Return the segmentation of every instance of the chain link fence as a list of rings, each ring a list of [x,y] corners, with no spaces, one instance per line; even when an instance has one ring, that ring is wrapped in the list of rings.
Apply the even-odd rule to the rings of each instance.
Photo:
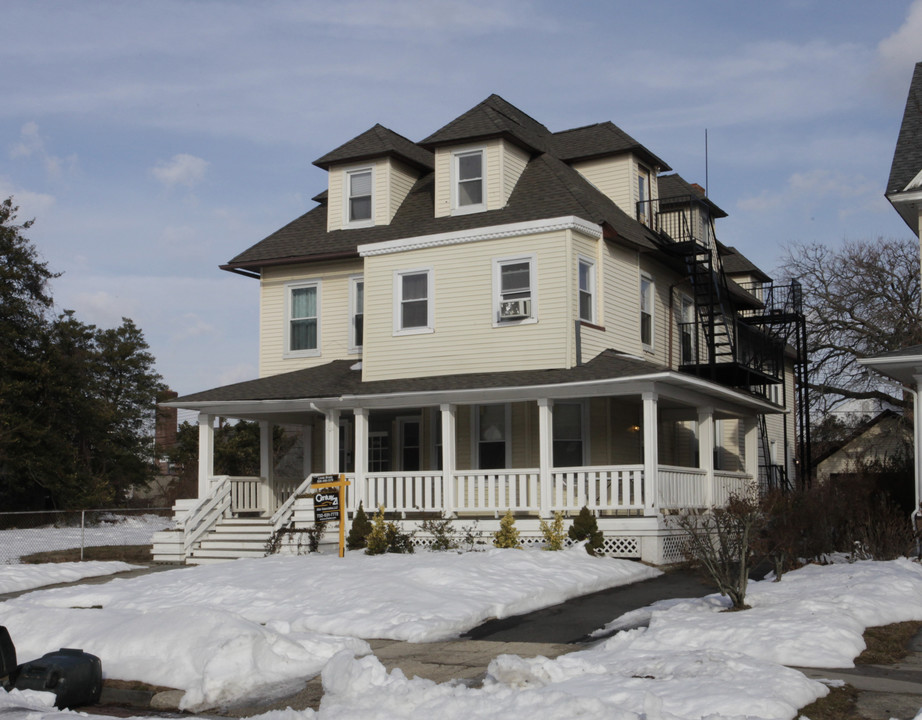
[[[172,526],[172,510],[168,508],[125,509],[121,508],[67,511],[0,512],[0,565],[27,562],[61,560],[51,555],[55,551],[68,551],[79,550],[79,557],[73,552],[68,553],[68,560],[84,559],[86,548],[110,546],[150,545],[153,533]],[[39,556],[48,553],[47,557]]]

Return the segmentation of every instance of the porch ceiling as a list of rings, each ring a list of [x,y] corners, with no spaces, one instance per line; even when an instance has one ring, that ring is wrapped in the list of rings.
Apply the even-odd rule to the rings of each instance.
[[[589,362],[575,368],[432,376],[368,382],[362,381],[360,366],[352,361],[338,360],[319,366],[226,386],[178,398],[164,405],[230,417],[253,419],[259,418],[297,424],[304,422],[314,413],[332,409],[420,407],[444,404],[467,404],[606,396],[625,397],[651,392],[675,405],[697,407],[710,406],[720,413],[741,416],[757,413],[779,413],[781,409],[753,395],[674,371],[639,358],[609,350],[601,353]]]

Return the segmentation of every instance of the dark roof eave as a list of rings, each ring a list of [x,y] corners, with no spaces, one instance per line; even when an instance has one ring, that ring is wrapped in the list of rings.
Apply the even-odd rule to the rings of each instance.
[[[430,142],[420,142],[419,145],[428,150],[434,150],[435,148],[447,146],[461,146],[473,144],[495,139],[503,139],[507,140],[532,154],[543,152],[541,148],[538,148],[524,140],[507,131],[496,131],[498,132],[472,136],[461,139],[447,139]]]
[[[562,159],[568,164],[571,164],[631,153],[640,157],[660,172],[671,172],[674,170],[660,158],[641,145],[637,145],[617,152],[605,152],[593,153],[576,156],[568,156]]]
[[[321,254],[294,256],[261,260],[256,260],[237,263],[229,263],[219,266],[220,269],[232,272],[238,272],[244,270],[258,271],[261,267],[275,266],[332,260],[355,259],[359,257],[358,250],[354,250]]]
[[[432,171],[434,168],[417,161],[405,154],[395,151],[377,152],[373,152],[327,162],[313,161],[312,164],[319,168],[328,171],[335,165],[346,165],[352,163],[359,163],[383,157],[392,157],[418,169],[425,171]]]

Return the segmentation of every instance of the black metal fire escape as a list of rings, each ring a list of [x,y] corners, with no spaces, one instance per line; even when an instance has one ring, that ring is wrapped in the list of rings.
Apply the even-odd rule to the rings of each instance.
[[[806,334],[799,284],[754,283],[749,286],[733,284],[746,307],[735,301],[722,262],[708,208],[698,195],[685,195],[638,203],[638,218],[646,219],[659,236],[664,249],[682,262],[692,287],[695,315],[693,327],[679,329],[696,340],[683,343],[681,370],[730,386],[746,388],[768,398],[771,386],[781,384],[783,394],[784,354],[787,347],[795,349],[796,424],[801,485],[809,484],[811,475],[806,368]],[[764,415],[759,416],[759,427],[763,455],[761,468],[766,486],[785,489],[792,486],[783,469],[771,457]],[[691,347],[690,357],[685,357],[686,346]]]

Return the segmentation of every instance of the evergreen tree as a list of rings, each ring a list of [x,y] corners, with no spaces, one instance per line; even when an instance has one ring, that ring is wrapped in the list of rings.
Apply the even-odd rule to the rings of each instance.
[[[564,547],[566,535],[564,532],[564,517],[563,512],[557,511],[554,515],[553,521],[549,523],[542,519],[539,524],[545,543],[544,549],[548,551],[561,551]]]
[[[587,506],[584,506],[567,532],[569,536],[574,542],[579,542],[583,540],[589,540],[585,546],[587,552],[591,555],[596,555],[598,550],[602,548],[604,538],[602,533],[598,528],[597,521],[595,517],[590,511]]]
[[[521,547],[518,530],[515,526],[515,519],[511,509],[507,509],[506,513],[500,522],[500,529],[494,535],[494,545],[499,548],[517,548]]]
[[[349,532],[346,541],[347,548],[350,550],[362,549],[366,547],[367,538],[372,530],[372,525],[364,510],[361,501],[360,505],[355,515]]]

